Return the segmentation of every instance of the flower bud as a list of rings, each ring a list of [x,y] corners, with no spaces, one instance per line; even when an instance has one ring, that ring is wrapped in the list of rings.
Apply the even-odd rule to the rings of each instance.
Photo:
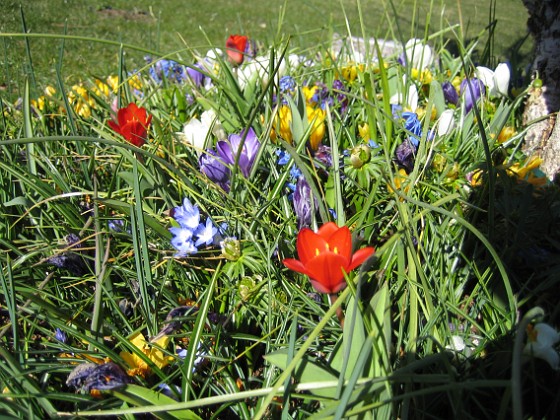
[[[241,249],[241,245],[240,241],[233,237],[226,238],[220,243],[222,251],[222,256],[226,258],[227,260],[232,261],[236,261],[240,258],[242,254]]]
[[[353,168],[358,169],[360,168],[370,161],[371,157],[371,151],[370,147],[364,144],[362,144],[353,148],[350,153],[350,161]]]

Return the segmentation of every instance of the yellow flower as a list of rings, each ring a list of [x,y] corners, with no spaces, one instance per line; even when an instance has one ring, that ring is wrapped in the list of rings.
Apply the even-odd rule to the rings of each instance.
[[[522,167],[518,162],[508,168],[508,172],[512,175],[516,176],[519,179],[523,179],[532,171],[538,168],[542,162],[542,158],[535,156],[531,156]]]
[[[310,124],[312,124],[312,129],[309,140],[312,150],[316,150],[321,143],[325,135],[326,129],[324,121],[326,117],[326,112],[319,108],[313,108],[307,105],[307,117]]]
[[[503,143],[508,140],[516,134],[517,134],[516,130],[511,126],[505,126],[500,132],[498,136],[498,141],[500,144]]]
[[[397,190],[400,190],[403,185],[408,178],[408,175],[405,169],[401,168],[393,179],[393,183]],[[389,183],[387,186],[389,192],[391,193],[395,192],[395,191]],[[406,193],[409,189],[409,186],[408,185],[402,190]]]
[[[161,349],[166,349],[170,339],[166,334],[153,343],[148,343],[142,333],[139,332],[130,337],[129,341],[142,353],[149,359],[151,363],[160,369],[168,365],[173,358],[165,355]],[[127,363],[130,368],[127,373],[131,376],[138,375],[144,377],[151,373],[151,367],[136,353],[123,352],[120,353],[121,358]]]
[[[278,135],[287,142],[291,144],[293,139],[292,137],[291,126],[292,116],[291,109],[287,106],[283,106],[279,108],[276,118],[275,124],[270,134],[272,141],[276,140],[277,136]]]
[[[114,75],[112,76],[108,76],[106,80],[107,84],[111,89],[114,92],[112,93],[117,93],[118,91],[119,83],[118,76]]]
[[[367,142],[370,138],[369,125],[368,123],[364,123],[364,124],[358,126],[358,130],[360,138],[365,141]]]
[[[130,87],[134,89],[139,90],[142,88],[142,82],[138,74],[132,74],[128,79],[128,83]]]
[[[467,179],[469,180],[471,186],[473,187],[477,187],[482,185],[483,183],[483,175],[484,173],[482,169],[475,169],[474,171],[467,175]]]
[[[308,104],[315,104],[313,103],[312,99],[316,92],[318,88],[318,86],[314,85],[316,86],[304,86],[302,89],[303,94],[306,100],[307,105]]]
[[[364,64],[360,64],[356,65],[356,64],[352,62],[347,65],[341,68],[341,74],[344,79],[350,82],[353,82],[357,77],[358,73],[363,73],[365,69],[365,65]]]
[[[96,95],[101,96],[105,96],[105,97],[109,96],[109,86],[105,83],[98,79],[96,79],[95,82],[95,86],[93,90]]]
[[[429,84],[431,83],[433,79],[433,75],[432,74],[427,68],[420,72],[418,69],[413,68],[411,71],[411,76],[414,80],[418,80],[420,82],[424,85]]]
[[[56,93],[56,89],[52,86],[48,85],[44,90],[45,95],[48,96],[54,96]]]

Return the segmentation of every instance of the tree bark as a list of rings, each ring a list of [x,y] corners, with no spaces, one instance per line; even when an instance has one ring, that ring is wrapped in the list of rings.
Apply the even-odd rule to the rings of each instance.
[[[533,65],[533,77],[542,80],[542,87],[533,86],[530,90],[524,109],[523,124],[529,126],[523,147],[524,153],[528,155],[538,155],[544,160],[540,168],[550,179],[554,179],[560,171],[560,121],[556,115],[560,108],[560,0],[522,0],[529,13],[528,28],[535,42],[535,53]]]

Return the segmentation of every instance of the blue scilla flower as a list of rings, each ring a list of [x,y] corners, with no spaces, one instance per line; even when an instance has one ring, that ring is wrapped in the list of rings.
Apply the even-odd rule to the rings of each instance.
[[[55,337],[56,340],[64,344],[65,344],[68,342],[68,338],[65,332],[60,329],[61,328],[56,328],[54,337]]]
[[[200,222],[200,214],[198,206],[192,204],[188,198],[184,198],[182,206],[176,207],[173,212],[172,216],[179,224],[183,228],[194,230],[199,226]]]
[[[289,163],[289,162],[291,158],[290,154],[286,151],[281,149],[277,149],[276,152],[275,152],[278,157],[278,159],[277,164],[283,166]]]
[[[297,86],[296,82],[294,78],[288,75],[281,77],[279,81],[279,88],[281,93],[284,94],[292,94],[295,90]]]
[[[214,238],[218,232],[218,230],[213,224],[209,217],[207,218],[205,224],[199,224],[199,225],[194,233],[197,237],[197,241],[193,244],[197,247],[204,245],[208,246],[214,242]]]
[[[176,257],[184,257],[188,255],[196,254],[198,251],[198,249],[193,241],[193,232],[191,229],[180,227],[173,227],[168,229],[172,233],[173,237],[171,240],[171,245],[177,250]]]
[[[403,112],[401,117],[405,120],[404,123],[404,128],[411,133],[410,140],[414,146],[418,146],[420,139],[422,135],[422,126],[420,122],[416,113],[410,112]]]

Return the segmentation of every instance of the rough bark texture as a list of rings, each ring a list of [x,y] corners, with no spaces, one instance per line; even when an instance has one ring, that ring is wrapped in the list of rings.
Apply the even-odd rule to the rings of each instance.
[[[544,159],[540,169],[551,179],[555,178],[560,171],[560,120],[555,115],[560,109],[560,0],[522,0],[529,13],[528,28],[535,41],[535,56],[533,66],[534,76],[540,78],[543,82],[542,87],[532,89],[525,105],[523,120],[524,125],[531,125],[526,135],[523,150],[528,155],[539,155]]]

